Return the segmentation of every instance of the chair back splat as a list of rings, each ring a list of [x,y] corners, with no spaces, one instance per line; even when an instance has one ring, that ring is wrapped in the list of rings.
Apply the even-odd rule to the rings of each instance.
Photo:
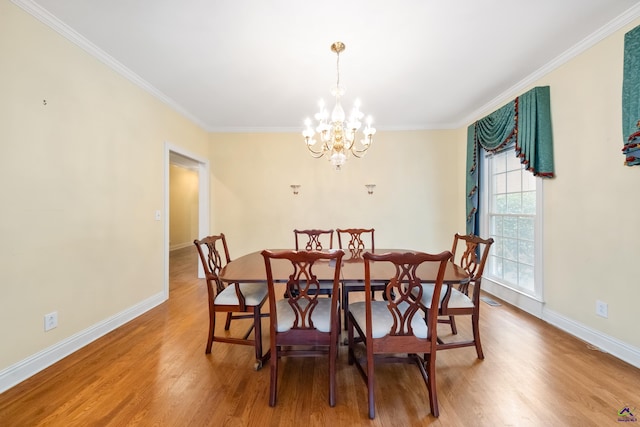
[[[365,301],[352,303],[350,307],[348,321],[348,356],[349,364],[355,364],[367,384],[369,409],[369,416],[372,420],[375,416],[374,391],[374,367],[377,362],[395,362],[414,363],[418,368],[427,387],[431,412],[435,417],[439,414],[436,390],[435,370],[437,338],[437,313],[431,311],[425,318],[421,300],[423,291],[419,275],[420,267],[431,262],[437,273],[432,296],[435,302],[439,300],[447,264],[452,256],[452,252],[446,251],[436,255],[418,252],[374,254],[367,252],[363,254],[365,269]],[[373,262],[378,263],[391,263],[395,268],[395,273],[386,283],[384,291],[386,299],[374,301],[371,295],[371,266]],[[359,358],[357,347],[365,346],[364,357]]]
[[[361,259],[365,251],[375,252],[375,243],[374,236],[376,231],[372,228],[337,228],[336,233],[338,237],[338,242],[339,248],[344,250],[347,257],[351,260],[356,260]],[[347,321],[349,306],[349,295],[353,292],[364,292],[364,282],[351,281],[342,283],[342,298],[344,326],[346,330],[347,326]],[[384,285],[373,285],[372,292],[378,291],[384,289]]]
[[[318,251],[333,249],[333,242],[334,230],[332,229],[327,230],[315,229],[308,229],[302,230],[294,229],[295,241],[295,250],[305,250],[309,251],[313,250]]]
[[[339,280],[344,252],[340,250],[331,252],[311,251],[284,251],[274,252],[266,250],[262,252],[265,261],[270,311],[270,344],[271,360],[270,391],[269,406],[276,406],[279,359],[283,357],[327,355],[329,364],[328,374],[329,390],[328,396],[330,406],[335,406],[336,398],[336,367],[340,327],[339,322]],[[332,289],[329,298],[319,296],[320,283],[315,272],[319,269],[329,269],[333,272]],[[285,263],[290,269],[290,273],[283,292],[281,288],[277,292],[272,269],[272,263]]]
[[[338,242],[339,248],[343,249],[349,255],[353,258],[361,258],[365,250],[366,251],[375,252],[374,234],[375,230],[373,228],[369,229],[361,228],[337,228],[336,233],[338,237]]]

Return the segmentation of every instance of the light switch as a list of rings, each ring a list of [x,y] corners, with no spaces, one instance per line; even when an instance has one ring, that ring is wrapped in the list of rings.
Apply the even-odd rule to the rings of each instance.
[[[155,213],[155,219],[156,221],[160,221],[161,219],[161,212],[160,210],[156,210]]]

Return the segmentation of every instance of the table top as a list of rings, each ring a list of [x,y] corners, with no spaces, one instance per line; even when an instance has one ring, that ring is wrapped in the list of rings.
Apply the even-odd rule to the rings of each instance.
[[[258,283],[266,282],[266,273],[264,259],[259,250],[240,257],[232,261],[222,269],[219,276],[222,281],[229,282]],[[341,274],[341,280],[345,281],[364,282],[364,260],[360,257],[352,258],[348,250],[343,258]],[[371,282],[385,282],[396,273],[390,262],[371,262]],[[469,280],[469,276],[463,268],[449,261],[443,283],[463,283]],[[287,280],[292,268],[287,260],[272,260],[272,268],[274,281],[283,282]],[[418,270],[418,275],[423,282],[432,282],[436,280],[438,265],[430,262],[422,264]],[[315,265],[314,272],[320,280],[333,280],[334,269],[327,262],[321,262]],[[410,250],[398,249],[376,249],[374,253],[379,254],[390,252],[415,252]],[[270,249],[275,252],[283,249]]]

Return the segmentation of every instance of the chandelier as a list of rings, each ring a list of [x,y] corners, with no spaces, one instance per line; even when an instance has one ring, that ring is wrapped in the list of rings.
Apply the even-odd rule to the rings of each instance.
[[[339,41],[331,44],[331,50],[337,54],[337,84],[330,92],[336,101],[330,116],[322,99],[319,103],[319,112],[314,115],[317,125],[314,132],[311,119],[307,118],[304,123],[306,127],[303,133],[306,145],[314,158],[319,158],[327,154],[329,160],[336,170],[340,170],[350,154],[358,158],[362,157],[371,145],[376,129],[372,127],[372,117],[368,115],[363,132],[364,138],[358,141],[356,133],[361,128],[361,121],[364,115],[360,110],[360,101],[356,100],[348,118],[345,123],[346,116],[341,104],[341,99],[344,94],[345,90],[340,84],[339,61],[341,52],[345,51],[345,44]],[[314,136],[317,131],[320,141],[315,141]]]

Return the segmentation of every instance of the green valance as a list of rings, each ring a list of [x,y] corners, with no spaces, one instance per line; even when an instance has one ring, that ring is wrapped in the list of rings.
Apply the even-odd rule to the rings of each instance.
[[[640,25],[632,30],[625,34],[624,45],[624,68],[623,75],[622,108],[623,146],[622,151],[625,156],[625,165],[629,166],[640,165]]]
[[[534,88],[490,114],[470,125],[467,134],[467,166],[466,193],[467,233],[476,234],[477,224],[479,172],[478,154],[481,148],[490,152],[495,152],[514,143],[516,154],[527,169],[537,176],[548,178],[554,177],[553,143],[550,108],[550,90],[548,86]]]

